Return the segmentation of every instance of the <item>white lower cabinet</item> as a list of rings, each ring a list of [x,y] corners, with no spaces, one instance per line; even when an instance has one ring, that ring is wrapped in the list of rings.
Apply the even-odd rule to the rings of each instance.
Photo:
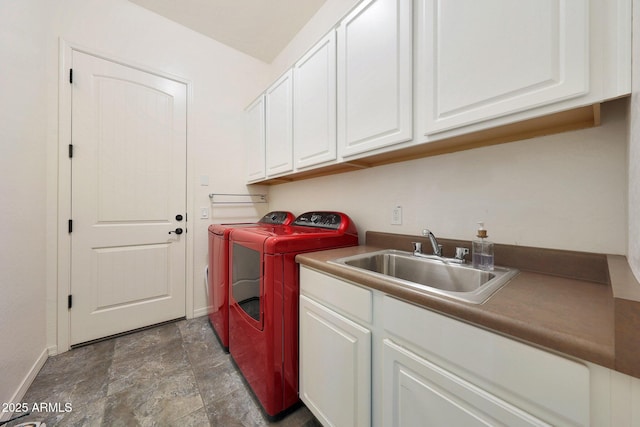
[[[370,426],[370,376],[371,332],[365,328],[301,295],[300,308],[300,373],[300,397],[324,424],[335,426]]]
[[[386,294],[301,266],[300,271],[300,398],[324,426],[422,427],[461,426],[559,426],[638,427],[640,421],[640,380],[594,364],[550,352],[397,299]]]
[[[456,375],[401,347],[386,338],[383,343],[383,391],[384,425],[393,426],[463,426],[467,427],[492,425],[519,426],[546,426],[550,425]]]
[[[493,425],[520,426],[590,426],[589,410],[590,392],[589,368],[584,364],[573,361],[384,295],[381,315],[387,336],[382,339],[383,403],[384,425],[392,426]]]
[[[352,285],[343,283],[310,270],[301,269],[302,281],[299,311],[300,315],[299,391],[301,399],[323,425],[341,427],[367,427],[371,425],[371,330],[346,317],[358,318],[362,308],[370,313],[371,296],[370,292]],[[334,292],[336,286],[344,288],[341,293]],[[357,308],[350,312],[349,305]]]

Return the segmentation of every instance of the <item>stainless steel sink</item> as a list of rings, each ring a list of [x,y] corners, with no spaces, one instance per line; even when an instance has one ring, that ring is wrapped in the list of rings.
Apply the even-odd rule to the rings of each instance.
[[[437,259],[431,259],[414,256],[412,253],[394,250],[383,250],[374,252],[336,259],[329,262],[385,279],[397,284],[426,292],[445,296],[476,304],[481,304],[485,301],[519,272],[517,269],[497,267],[492,271],[482,271],[466,265],[453,264]]]

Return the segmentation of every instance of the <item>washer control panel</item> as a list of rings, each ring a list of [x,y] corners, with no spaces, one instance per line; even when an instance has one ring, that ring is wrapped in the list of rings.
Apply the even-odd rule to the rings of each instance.
[[[290,224],[294,218],[292,213],[285,211],[272,211],[263,216],[259,221],[259,223],[267,224],[286,225]]]

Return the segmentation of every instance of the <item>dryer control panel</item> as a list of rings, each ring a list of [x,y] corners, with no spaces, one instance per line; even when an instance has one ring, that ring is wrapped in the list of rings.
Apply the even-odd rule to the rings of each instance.
[[[339,229],[343,219],[348,221],[348,219],[345,215],[338,212],[307,212],[297,217],[293,224],[293,225],[302,226],[323,228],[336,230]]]

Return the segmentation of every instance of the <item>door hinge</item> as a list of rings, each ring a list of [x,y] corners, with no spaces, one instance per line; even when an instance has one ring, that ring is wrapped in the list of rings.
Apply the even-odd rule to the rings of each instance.
[[[73,144],[69,144],[68,149],[68,156],[69,158],[73,158],[73,152],[74,148]]]
[[[70,293],[68,296],[68,309],[71,309],[72,308],[73,300],[72,296]]]
[[[74,69],[70,68],[69,73],[69,83],[72,84],[73,82],[73,70]]]
[[[73,221],[74,220],[70,219],[68,221],[68,233],[72,233],[73,229]]]

